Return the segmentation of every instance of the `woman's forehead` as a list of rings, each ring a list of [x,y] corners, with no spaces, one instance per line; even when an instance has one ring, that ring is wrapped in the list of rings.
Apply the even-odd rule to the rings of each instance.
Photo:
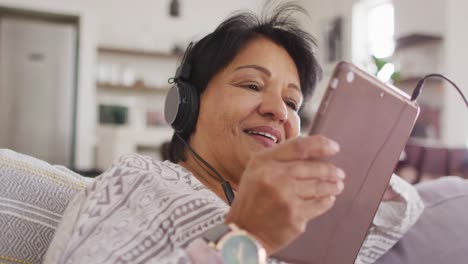
[[[289,54],[283,47],[264,37],[257,37],[247,43],[240,51],[231,62],[226,69],[230,74],[241,69],[264,69],[267,71],[261,71],[268,75],[278,75],[283,74],[296,81],[299,82],[299,77],[297,68],[294,61]],[[250,66],[258,66],[256,67],[248,67]]]

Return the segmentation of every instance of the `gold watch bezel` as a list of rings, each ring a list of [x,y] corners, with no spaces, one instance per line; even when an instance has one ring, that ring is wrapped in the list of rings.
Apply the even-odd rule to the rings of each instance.
[[[267,259],[266,255],[266,251],[265,249],[259,241],[252,235],[248,232],[240,228],[236,225],[234,223],[230,223],[229,225],[230,231],[223,235],[215,245],[212,245],[216,250],[220,251],[223,247],[227,240],[228,241],[231,237],[242,235],[247,237],[254,243],[257,248],[258,258],[260,264],[265,264]]]

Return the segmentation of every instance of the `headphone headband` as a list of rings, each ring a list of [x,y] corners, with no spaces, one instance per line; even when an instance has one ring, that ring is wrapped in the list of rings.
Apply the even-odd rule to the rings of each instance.
[[[176,71],[176,73],[174,77],[175,82],[176,82],[180,79],[181,79],[187,82],[190,77],[191,69],[191,64],[186,61],[190,58],[188,58],[193,46],[193,42],[190,42],[182,58],[181,64],[178,67]]]

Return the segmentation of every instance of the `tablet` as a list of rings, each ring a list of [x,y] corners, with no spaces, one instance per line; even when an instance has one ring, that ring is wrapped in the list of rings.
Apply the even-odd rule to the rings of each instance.
[[[305,232],[285,248],[275,253],[273,257],[289,262],[297,263],[344,264],[353,264],[368,231],[390,179],[419,113],[419,106],[414,102],[410,101],[410,97],[396,88],[380,81],[373,76],[346,62],[340,62],[335,69],[312,125],[310,134],[321,134],[340,143],[340,153],[326,160],[341,168],[346,172],[345,189],[338,197],[333,207],[323,215],[310,221]]]

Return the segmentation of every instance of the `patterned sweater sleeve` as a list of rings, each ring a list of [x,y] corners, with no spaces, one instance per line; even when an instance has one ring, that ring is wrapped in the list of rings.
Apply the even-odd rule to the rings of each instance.
[[[182,236],[191,237],[199,236],[190,227],[182,226],[179,222],[184,221],[183,217],[175,218],[182,210],[182,205],[177,203],[183,200],[194,201],[193,197],[175,196],[171,200],[171,183],[183,176],[183,172],[162,172],[164,166],[148,159],[133,155],[122,158],[104,173],[93,181],[86,190],[78,194],[68,206],[45,257],[44,263],[161,263],[165,264],[192,263],[222,263],[219,254],[200,239],[182,239]],[[215,212],[218,208],[211,208],[210,203],[195,199],[192,210]],[[191,210],[191,204],[185,203],[186,209]],[[205,228],[218,223],[215,221],[206,225]],[[155,175],[160,176],[168,181],[159,180]],[[184,189],[186,184],[181,184],[178,189]],[[163,196],[167,192],[169,196]]]
[[[390,182],[390,186],[400,197],[402,201],[385,201],[381,203],[365,240],[361,248],[355,263],[358,264],[368,264],[373,263],[397,243],[400,238],[405,234],[408,229],[414,225],[423,211],[424,205],[416,189],[411,185],[396,175],[392,175]]]

